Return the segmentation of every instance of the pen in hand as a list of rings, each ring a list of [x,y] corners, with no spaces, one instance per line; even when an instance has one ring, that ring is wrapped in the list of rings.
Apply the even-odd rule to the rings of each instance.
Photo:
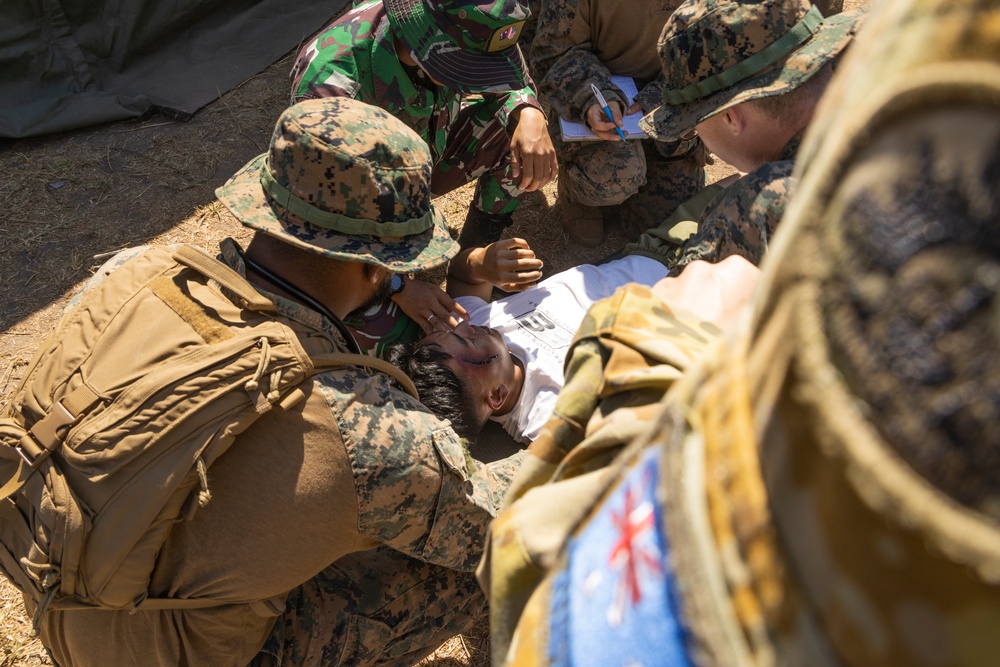
[[[626,138],[621,128],[616,125],[612,113],[607,102],[598,87],[591,82],[591,88],[598,102],[602,107],[607,117],[614,124],[614,129],[622,140],[625,142]]]

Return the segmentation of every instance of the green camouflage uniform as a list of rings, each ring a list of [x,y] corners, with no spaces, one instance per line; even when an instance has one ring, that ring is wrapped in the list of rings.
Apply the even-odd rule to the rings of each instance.
[[[558,122],[550,122],[549,129],[559,162],[561,189],[575,202],[589,206],[621,206],[614,211],[631,240],[661,220],[705,185],[705,173],[696,154],[701,142],[659,142],[650,140],[562,142]],[[612,71],[599,59],[600,39],[631,40],[637,35],[630,22],[639,21],[649,39],[648,50],[652,55],[659,30],[644,26],[647,21],[662,24],[680,2],[668,0],[651,4],[646,2],[618,3],[609,14],[620,17],[620,32],[608,38],[609,28],[597,19],[599,0],[592,0],[586,16],[578,14],[578,0],[545,0],[541,6],[530,59],[544,101],[558,116],[580,122],[586,109],[596,102],[589,86],[595,84],[609,101],[618,101],[627,108],[627,97],[611,80],[611,74],[628,74],[632,72]],[[648,111],[660,104],[664,80],[655,74],[647,80],[636,80],[640,89],[636,99]],[[573,31],[574,23],[583,21],[591,31],[586,40],[580,41],[580,30]]]
[[[505,92],[489,92],[471,98],[454,89],[434,85],[417,67],[411,71],[399,61],[394,47],[392,31],[381,0],[371,0],[355,7],[322,31],[300,51],[292,72],[292,101],[310,98],[349,97],[383,108],[417,132],[430,146],[434,164],[432,191],[436,197],[477,179],[473,206],[490,214],[509,213],[516,209],[523,194],[511,176],[509,132],[513,130],[511,114],[522,105],[539,107],[531,81],[522,88]]]
[[[876,7],[856,47],[848,54],[802,147],[794,173],[800,183],[773,245],[752,314],[686,368],[649,355],[649,369],[636,365],[631,392],[596,381],[560,398],[610,422],[620,412],[639,438],[615,438],[592,417],[583,439],[554,420],[556,440],[528,460],[504,511],[495,522],[483,572],[489,579],[494,665],[605,665],[573,651],[576,627],[564,623],[567,605],[586,602],[602,576],[620,576],[609,557],[581,590],[565,590],[592,528],[644,470],[655,472],[655,513],[646,526],[661,538],[660,568],[647,565],[641,583],[669,587],[672,604],[659,615],[678,619],[684,655],[668,664],[723,666],[806,665],[824,667],[994,665],[1000,647],[1000,532],[1000,465],[993,444],[1000,398],[995,315],[1000,291],[998,167],[1000,160],[1000,4],[993,0],[897,0]],[[649,609],[633,597],[624,618],[596,640],[615,646],[623,664],[636,651],[620,635]],[[642,331],[630,331],[634,361],[644,357],[644,339],[662,325],[648,308]],[[695,342],[687,330],[670,323],[662,344]],[[658,411],[628,414],[653,391],[664,397]],[[589,452],[598,465],[621,446],[627,449],[605,470],[585,465]],[[588,363],[569,363],[567,388]],[[650,646],[660,635],[644,634],[635,643]],[[654,385],[641,380],[654,371],[664,379]],[[634,315],[627,305],[615,316],[623,322]],[[550,514],[551,507],[573,509],[565,516]]]

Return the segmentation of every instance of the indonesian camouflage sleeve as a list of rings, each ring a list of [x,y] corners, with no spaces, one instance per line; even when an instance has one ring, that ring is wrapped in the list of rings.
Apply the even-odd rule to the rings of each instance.
[[[364,11],[356,17],[360,11],[356,8],[339,19],[312,38],[299,53],[291,71],[292,84],[291,103],[295,103],[307,99],[326,97],[356,97],[361,89],[367,58],[361,58],[363,62],[359,62],[358,54],[363,54],[363,46],[374,27]]]
[[[670,272],[675,275],[690,262],[700,260],[715,263],[737,253],[758,266],[762,261],[771,237],[783,214],[793,190],[796,181],[791,175],[794,163],[790,161],[770,162],[734,183],[716,199],[698,223],[698,231],[684,244],[678,264]]]
[[[358,368],[318,375],[318,385],[338,418],[342,437],[353,469],[358,505],[359,531],[381,543],[420,560],[464,571],[474,570],[483,550],[488,526],[498,510],[523,453],[489,466],[470,458],[462,442],[447,423],[440,421],[413,398],[389,387],[387,379]]]
[[[595,102],[590,87],[591,82],[597,86],[609,101],[616,99],[624,105],[626,101],[624,94],[612,83],[610,71],[598,58],[589,37],[589,30],[584,23],[589,0],[542,0],[537,30],[531,49],[532,66],[538,77],[539,92],[550,102],[560,117],[571,120],[581,120],[586,109]]]
[[[503,127],[508,129],[508,133],[512,132],[511,118],[514,111],[523,106],[528,106],[536,108],[541,111],[541,106],[538,100],[534,81],[530,78],[530,74],[526,74],[526,85],[522,88],[518,90],[506,93],[497,115]]]

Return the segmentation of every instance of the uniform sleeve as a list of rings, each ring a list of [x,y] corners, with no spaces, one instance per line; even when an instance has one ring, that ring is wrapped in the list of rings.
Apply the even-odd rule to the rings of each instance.
[[[794,164],[790,161],[768,163],[729,186],[706,210],[698,224],[698,231],[684,244],[679,261],[670,273],[676,275],[685,266],[696,259],[716,263],[731,255],[738,254],[757,265],[762,261],[772,235],[783,214],[795,185],[795,179],[790,175]]]
[[[302,100],[323,97],[356,97],[362,86],[358,63],[353,51],[354,37],[349,29],[350,24],[339,21],[320,33],[300,51],[292,70],[291,75],[293,81],[291,99],[293,104]]]
[[[587,313],[567,357],[566,380],[551,417],[529,449],[529,456],[508,492],[508,505],[534,487],[547,482],[557,468],[566,476],[575,476],[603,467],[640,432],[657,411],[660,400],[719,334],[717,328],[686,311],[671,308],[644,286],[631,284],[617,290],[613,296],[595,303]]]
[[[511,119],[515,110],[523,106],[529,106],[541,110],[534,81],[527,75],[526,85],[521,89],[504,94],[502,103],[498,112],[498,119],[504,128],[507,128],[509,134],[512,130]]]
[[[608,101],[615,100],[627,105],[625,96],[611,81],[611,73],[594,52],[586,19],[589,0],[543,0],[540,9],[538,27],[531,49],[532,66],[538,77],[539,92],[550,102],[560,117],[571,120],[581,120],[584,112],[594,101],[590,86],[591,82],[600,89]]]
[[[663,103],[663,93],[665,86],[665,75],[661,69],[657,76],[637,93],[635,97],[635,101],[640,103],[646,113],[651,112]]]
[[[322,375],[319,383],[334,410],[339,412],[338,421],[352,467],[358,502],[359,532],[381,543],[420,560],[463,571],[474,571],[482,552],[488,526],[498,510],[524,453],[489,465],[474,460],[447,422],[442,422],[412,398],[389,387],[383,376],[371,376],[361,369]]]

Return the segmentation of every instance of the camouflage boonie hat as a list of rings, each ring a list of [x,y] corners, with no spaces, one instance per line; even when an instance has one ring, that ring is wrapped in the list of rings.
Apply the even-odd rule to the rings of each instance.
[[[499,92],[523,88],[526,84],[526,64],[517,43],[530,12],[528,7],[515,0],[383,0],[391,28],[421,67],[435,80],[453,89],[470,93]]]
[[[798,87],[831,61],[851,42],[862,14],[860,10],[845,12],[824,19],[820,11],[806,0],[765,0],[761,2],[742,2],[738,0],[686,0],[667,21],[657,45],[666,80],[662,105],[640,121],[641,127],[651,136],[666,140],[674,140],[688,133],[699,123],[728,108],[751,99],[783,94]]]
[[[244,225],[301,248],[334,258],[377,265],[395,273],[418,272],[443,264],[457,253],[459,247],[449,234],[444,217],[431,202],[431,153],[423,140],[400,121],[382,109],[348,98],[324,98],[304,101],[285,110],[276,124],[269,152],[254,158],[215,193]]]

